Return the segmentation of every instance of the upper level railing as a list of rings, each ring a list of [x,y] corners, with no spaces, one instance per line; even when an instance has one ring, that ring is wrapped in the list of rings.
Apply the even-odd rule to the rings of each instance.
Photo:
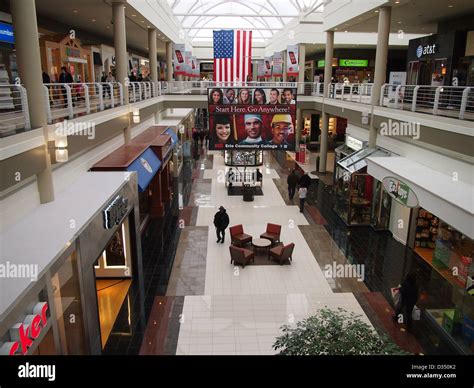
[[[202,81],[173,81],[156,83],[150,82],[129,82],[128,87],[128,103],[133,104],[163,95],[206,95],[208,88],[220,88],[224,89],[241,87],[254,88],[296,88],[298,96],[312,96],[371,105],[374,84],[366,83],[358,83],[352,84],[334,83],[330,85],[327,95],[325,96],[323,83],[271,82],[224,82]],[[419,85],[396,85],[384,84],[381,89],[379,105],[389,108],[449,117],[465,120],[474,120],[474,87],[431,86]],[[79,117],[125,105],[123,87],[119,82],[105,83],[78,83],[62,84],[56,83],[44,84],[44,94],[47,102],[46,111],[48,124],[52,124],[65,120]],[[0,85],[0,137],[8,136],[31,129],[26,89],[21,85]]]

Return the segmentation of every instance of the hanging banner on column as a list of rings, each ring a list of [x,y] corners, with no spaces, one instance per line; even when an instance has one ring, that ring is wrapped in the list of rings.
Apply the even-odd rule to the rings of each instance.
[[[266,78],[270,78],[272,73],[272,58],[270,57],[265,57],[264,60],[264,77]]]
[[[184,55],[185,45],[183,44],[174,44],[173,47],[173,54],[174,70],[174,74],[177,75],[185,75],[186,71],[185,70],[185,53]]]
[[[230,149],[249,150],[262,149],[291,151],[295,149],[296,107],[296,88],[282,88],[260,87],[253,88],[239,87],[230,88],[213,88],[208,89],[209,132],[210,137],[209,150],[216,150]]]
[[[280,52],[275,52],[273,56],[273,64],[272,75],[275,77],[281,77],[283,74],[283,62],[282,53]]]
[[[192,56],[190,51],[186,51],[184,52],[185,56],[185,75],[187,76],[191,76],[192,64]]]
[[[298,61],[299,55],[299,50],[298,45],[288,45],[287,48],[287,75],[290,76],[298,76],[299,72],[299,65]]]
[[[257,77],[264,77],[265,73],[265,63],[262,61],[258,61],[257,73]]]

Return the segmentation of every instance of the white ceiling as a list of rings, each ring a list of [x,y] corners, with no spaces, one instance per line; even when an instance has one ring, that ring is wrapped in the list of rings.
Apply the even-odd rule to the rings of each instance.
[[[391,0],[391,32],[397,32],[401,30],[405,33],[422,34],[437,33],[438,22],[459,17],[467,14],[474,13],[474,0]],[[337,26],[336,31],[369,32],[376,32],[378,24],[378,9],[357,16]]]
[[[154,0],[158,1],[167,1],[173,11],[174,15],[178,18],[191,41],[211,41],[213,29],[246,29],[254,31],[253,42],[264,42],[285,26],[292,18],[296,17],[301,13],[313,12],[324,0]],[[322,6],[316,10],[322,12]]]
[[[113,43],[112,5],[110,0],[69,0],[65,1],[51,0],[40,0],[36,2],[37,14],[42,17],[61,23],[73,29],[76,28],[96,36],[99,38],[103,37]],[[148,52],[148,35],[147,30],[150,25],[146,18],[127,4],[125,9],[126,19],[127,43],[129,48],[146,53]],[[165,57],[165,43],[168,39],[158,30],[158,43],[157,45],[158,55],[163,58]],[[103,43],[101,40],[93,43]],[[79,33],[78,39],[82,39]]]

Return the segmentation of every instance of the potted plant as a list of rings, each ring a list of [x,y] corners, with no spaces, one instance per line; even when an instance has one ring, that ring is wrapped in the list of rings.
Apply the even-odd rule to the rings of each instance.
[[[285,325],[281,327],[283,334],[276,339],[272,349],[279,350],[279,355],[401,355],[408,354],[396,345],[385,335],[381,336],[368,324],[361,320],[361,316],[343,309],[332,310],[328,308],[323,308],[315,315],[296,323],[296,327]]]

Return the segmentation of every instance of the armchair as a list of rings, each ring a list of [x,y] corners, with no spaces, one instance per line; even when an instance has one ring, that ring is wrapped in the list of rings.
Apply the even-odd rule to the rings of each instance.
[[[254,253],[251,251],[247,249],[241,248],[231,245],[229,247],[231,258],[231,264],[233,263],[237,265],[242,265],[243,269],[249,262],[254,261]]]
[[[291,243],[284,246],[280,245],[270,249],[269,254],[269,259],[274,259],[280,262],[280,266],[281,264],[282,266],[284,261],[288,260],[291,265],[292,259],[292,254],[294,249],[295,243]]]
[[[267,239],[271,241],[273,246],[276,242],[280,242],[281,227],[282,226],[277,224],[267,223],[267,225],[266,232],[260,235],[260,239],[261,238]]]
[[[245,234],[243,230],[243,226],[240,224],[241,225],[237,225],[230,227],[231,241],[232,244],[241,247],[246,244],[252,242],[252,236]]]

